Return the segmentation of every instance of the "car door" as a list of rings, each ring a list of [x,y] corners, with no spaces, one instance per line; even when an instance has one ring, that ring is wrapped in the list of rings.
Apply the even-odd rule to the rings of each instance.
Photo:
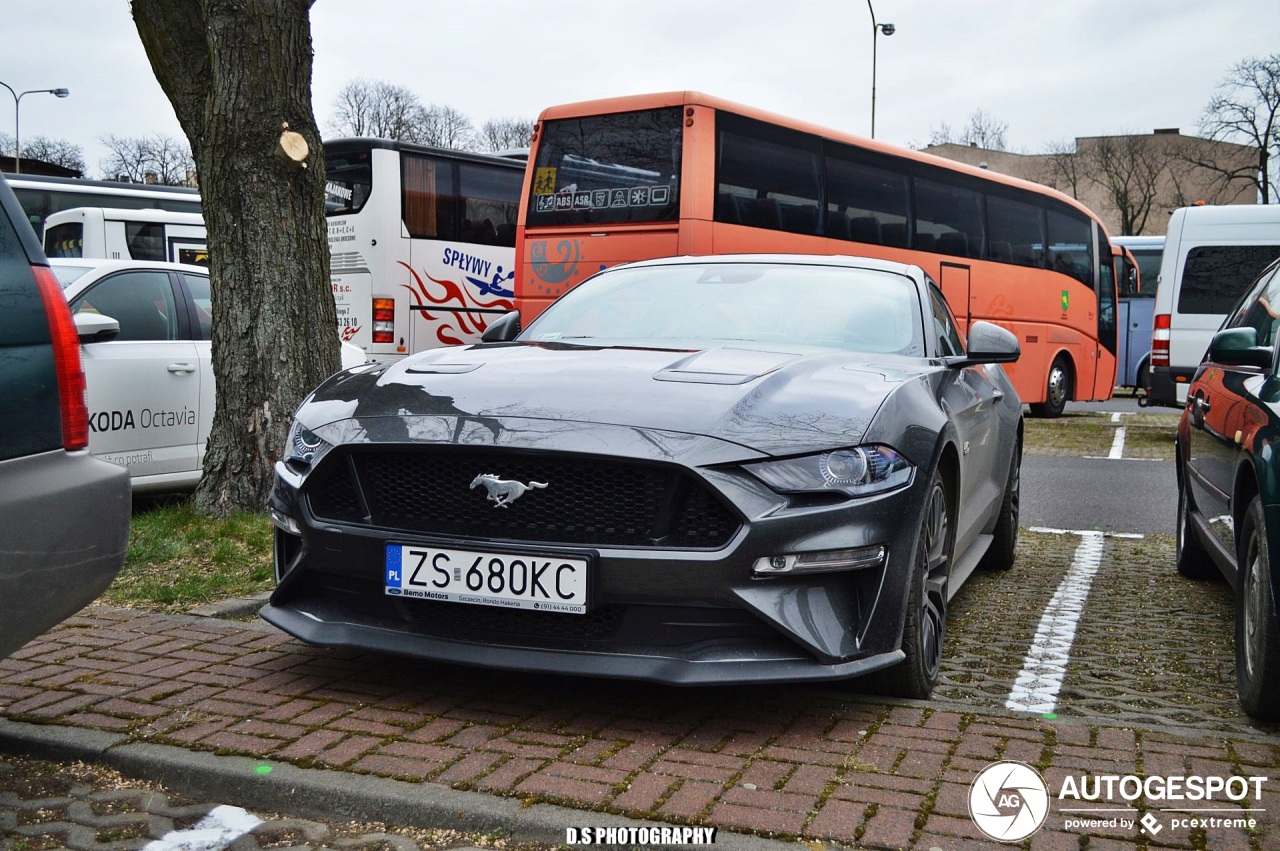
[[[132,477],[185,473],[197,469],[197,434],[200,397],[200,366],[195,343],[188,338],[189,324],[181,296],[168,271],[161,269],[131,269],[108,274],[72,297],[72,313],[93,312],[112,317],[120,324],[120,335],[112,341],[89,343],[82,346],[90,421],[90,450],[96,455],[129,468]]]
[[[996,406],[1004,397],[989,375],[987,366],[971,366],[942,373],[941,399],[957,430],[960,442],[962,475],[958,505],[957,548],[968,545],[967,531],[982,527],[1003,498],[1004,477],[992,474],[999,454]],[[955,320],[941,292],[931,286],[929,295],[932,315],[932,330],[937,356],[943,357],[963,355],[965,351]]]
[[[1269,370],[1256,366],[1218,364],[1207,354],[1206,359],[1188,392],[1189,456],[1186,467],[1187,481],[1197,508],[1207,520],[1214,534],[1230,554],[1237,552],[1231,502],[1242,443],[1253,435],[1266,418],[1257,394]],[[1259,346],[1272,347],[1276,344],[1276,330],[1280,322],[1280,273],[1273,271],[1268,281],[1260,283],[1226,320],[1222,328],[1254,328]]]
[[[205,452],[214,414],[216,399],[211,353],[211,323],[212,311],[209,275],[183,271],[177,274],[187,299],[191,331],[199,367],[199,399],[197,437],[197,466],[202,467]]]

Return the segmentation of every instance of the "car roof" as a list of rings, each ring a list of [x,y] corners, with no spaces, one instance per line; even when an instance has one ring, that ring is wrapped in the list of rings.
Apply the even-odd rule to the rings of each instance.
[[[875,258],[847,255],[824,255],[769,253],[748,254],[689,255],[642,260],[613,267],[640,268],[650,266],[675,265],[697,265],[739,263],[757,263],[811,265],[864,269],[902,274],[917,279],[922,278],[925,273],[919,266]]]
[[[50,266],[87,267],[105,273],[128,269],[162,269],[209,275],[209,269],[202,266],[165,261],[153,261],[126,259],[85,258],[49,258]]]

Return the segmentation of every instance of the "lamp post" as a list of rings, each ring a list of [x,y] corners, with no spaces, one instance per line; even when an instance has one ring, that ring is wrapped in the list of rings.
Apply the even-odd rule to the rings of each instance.
[[[873,25],[873,56],[871,98],[871,138],[875,139],[875,118],[877,49],[878,35],[882,33],[887,36],[893,35],[896,30],[895,24],[889,23],[877,24],[871,0],[867,1]]]
[[[26,94],[37,93],[47,93],[52,94],[59,98],[67,98],[70,93],[68,88],[61,88],[29,90],[18,93],[6,83],[0,82],[0,86],[4,86],[14,98],[15,104],[15,173],[21,173],[20,120],[20,101]]]

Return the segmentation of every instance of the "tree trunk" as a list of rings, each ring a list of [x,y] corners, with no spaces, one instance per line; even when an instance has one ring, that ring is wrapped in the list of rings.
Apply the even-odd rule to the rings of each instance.
[[[329,281],[329,259],[323,197],[324,163],[311,103],[312,48],[309,25],[310,0],[132,0],[134,19],[152,66],[190,142],[200,184],[211,259],[212,352],[218,399],[195,505],[203,514],[222,515],[239,510],[262,510],[273,480],[273,465],[282,450],[293,410],[305,395],[340,366],[336,314]],[[286,129],[302,135],[311,154],[299,163],[283,152],[280,139]]]

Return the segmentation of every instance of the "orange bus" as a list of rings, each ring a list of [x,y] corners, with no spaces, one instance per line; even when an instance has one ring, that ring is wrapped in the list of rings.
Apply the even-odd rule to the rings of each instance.
[[[671,92],[553,106],[542,113],[534,131],[517,230],[515,301],[526,324],[557,296],[599,269],[618,263],[661,256],[762,252],[865,255],[920,265],[937,281],[965,329],[975,319],[998,322],[1019,336],[1023,357],[1006,367],[1022,399],[1041,416],[1059,416],[1067,400],[1105,400],[1112,396],[1116,367],[1116,282],[1110,242],[1101,221],[1079,202],[1050,188],[865,138],[842,133],[693,92]]]

